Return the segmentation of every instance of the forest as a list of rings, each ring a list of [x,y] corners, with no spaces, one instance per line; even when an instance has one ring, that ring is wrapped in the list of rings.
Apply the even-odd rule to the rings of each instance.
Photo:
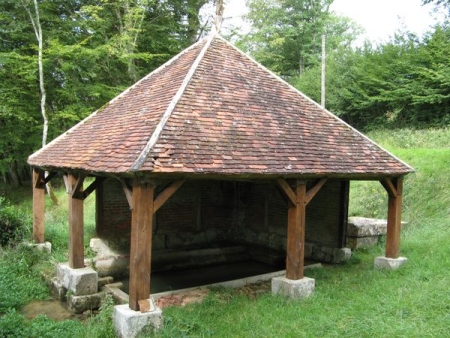
[[[0,175],[4,183],[16,186],[29,179],[30,170],[26,162],[29,155],[106,103],[129,86],[208,33],[214,20],[211,11],[205,11],[205,6],[214,7],[213,0],[3,0],[0,4]],[[353,126],[363,131],[384,128],[409,127],[413,128],[444,127],[450,125],[450,26],[447,21],[437,24],[421,37],[407,31],[397,31],[388,42],[375,45],[368,40],[361,48],[354,45],[362,29],[348,18],[336,15],[329,10],[333,0],[246,0],[249,11],[246,19],[251,31],[243,35],[238,27],[222,33],[225,37],[272,71],[318,102],[321,97],[322,34],[326,36],[326,108]],[[450,11],[450,0],[423,0],[423,4],[433,3],[436,9]]]

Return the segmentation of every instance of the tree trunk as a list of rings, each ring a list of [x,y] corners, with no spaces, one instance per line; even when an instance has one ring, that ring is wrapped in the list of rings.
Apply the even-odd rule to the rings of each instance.
[[[39,9],[38,5],[37,0],[33,0],[34,6],[34,16],[30,9],[25,2],[25,0],[22,0],[22,4],[28,14],[36,36],[38,44],[38,62],[39,84],[40,91],[41,97],[40,104],[41,112],[43,119],[42,148],[46,145],[49,124],[46,109],[46,93],[44,80],[43,59],[43,45],[42,28],[40,22]],[[50,183],[47,183],[46,188],[47,192],[51,198],[54,204],[58,204],[57,198],[53,191]]]

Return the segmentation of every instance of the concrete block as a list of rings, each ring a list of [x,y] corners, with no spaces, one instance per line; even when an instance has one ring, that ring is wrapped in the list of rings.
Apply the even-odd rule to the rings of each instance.
[[[307,298],[313,294],[315,287],[315,280],[308,277],[304,277],[299,280],[293,280],[289,279],[284,276],[279,277],[273,277],[271,284],[272,290],[272,294],[277,295],[283,295],[295,299]]]
[[[99,293],[90,295],[78,296],[72,295],[68,296],[67,301],[68,307],[73,313],[80,314],[88,310],[94,310],[100,308],[102,296],[103,295]]]
[[[377,245],[379,240],[379,236],[372,236],[370,237],[347,237],[347,246],[354,250],[356,249],[363,248],[367,248],[372,247]]]
[[[391,270],[395,270],[399,268],[407,262],[407,257],[391,258],[380,256],[375,258],[374,263],[374,267],[377,269]]]
[[[94,294],[98,292],[98,276],[97,272],[92,269],[88,267],[76,269],[73,269],[69,267],[68,263],[60,263],[57,267],[57,278],[60,284],[75,296],[87,295]]]
[[[347,261],[351,258],[351,249],[349,248],[334,248],[333,251],[333,263],[341,263]]]
[[[36,249],[39,251],[43,251],[51,254],[52,246],[50,242],[43,242],[45,243],[40,243],[35,245]]]
[[[376,219],[360,217],[351,217],[348,219],[347,232],[347,236],[358,237],[365,237],[374,236],[385,235],[387,230],[387,220],[380,219]]]
[[[139,311],[134,311],[130,309],[128,304],[118,305],[114,307],[113,320],[115,331],[118,337],[123,338],[134,338],[145,329],[151,329],[155,331],[163,327],[163,320],[162,311],[160,308],[155,306],[152,299],[150,299],[151,305],[152,303],[151,311],[143,313]]]

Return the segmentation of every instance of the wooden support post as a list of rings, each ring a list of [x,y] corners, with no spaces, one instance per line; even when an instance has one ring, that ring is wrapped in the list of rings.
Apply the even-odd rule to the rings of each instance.
[[[136,311],[140,310],[139,301],[150,298],[151,251],[152,245],[152,233],[154,201],[154,188],[152,184],[148,182],[142,182],[137,178],[133,182],[132,203],[133,207],[132,212],[131,245],[130,254],[130,268],[129,291],[129,306],[132,310]]]
[[[302,279],[304,276],[304,263],[305,241],[306,208],[307,203],[306,200],[306,182],[302,181],[299,181],[295,190],[296,202],[294,206],[289,207],[288,212],[288,223],[287,246],[286,273],[286,278],[294,280]]]
[[[33,238],[36,243],[44,243],[44,233],[45,225],[44,221],[45,215],[45,172],[42,170],[33,167]]]
[[[401,178],[391,180],[386,180],[381,182],[386,189],[389,195],[388,206],[387,234],[386,243],[386,258],[398,258],[400,251],[400,240],[401,224],[402,202],[403,179]]]
[[[67,180],[68,186],[70,189],[68,198],[69,204],[69,267],[75,269],[84,267],[84,220],[83,199],[74,198],[82,191],[82,183],[80,184],[78,175],[69,174]],[[75,187],[77,193],[74,194]]]

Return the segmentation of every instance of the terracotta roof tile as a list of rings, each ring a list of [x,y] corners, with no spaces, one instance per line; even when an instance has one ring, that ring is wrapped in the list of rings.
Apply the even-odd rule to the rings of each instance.
[[[294,174],[331,175],[403,175],[412,171],[410,167],[390,154],[251,59],[217,35],[211,41],[203,40],[184,51],[167,63],[147,76],[76,126],[30,157],[28,162],[32,165],[52,169],[76,169],[96,172],[125,173],[135,171],[167,173],[259,174],[288,175]],[[190,73],[194,72],[180,98],[175,97]],[[167,113],[168,118],[165,124],[160,122]],[[154,133],[154,143],[148,142]],[[174,109],[167,108],[174,102]],[[161,127],[161,134],[154,131]]]

